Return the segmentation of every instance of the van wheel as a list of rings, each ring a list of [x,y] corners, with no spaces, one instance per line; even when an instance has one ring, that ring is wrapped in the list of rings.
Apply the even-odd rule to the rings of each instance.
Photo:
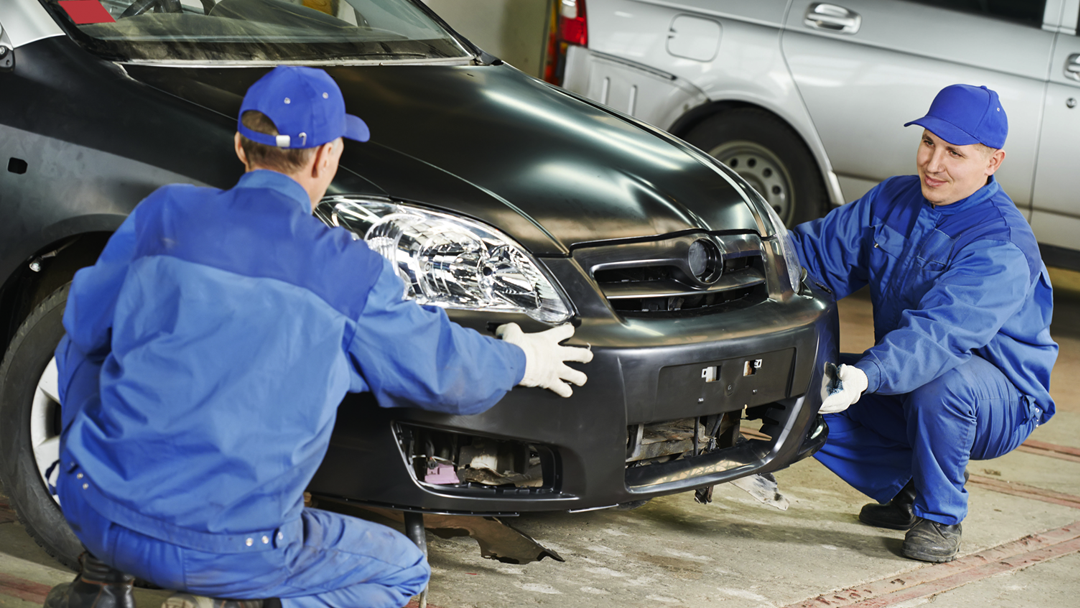
[[[53,292],[38,305],[18,329],[0,365],[0,480],[5,494],[27,532],[44,550],[71,569],[79,570],[77,558],[84,549],[65,521],[57,500],[47,490],[45,473],[59,455],[60,412],[54,351],[64,333],[62,319],[70,283]],[[51,473],[51,481],[55,482],[58,472],[58,466]]]
[[[806,146],[795,132],[778,118],[763,110],[745,108],[726,111],[704,120],[686,134],[685,139],[724,163],[742,177],[769,202],[784,223],[789,227],[821,216],[828,210],[828,198],[818,167]]]

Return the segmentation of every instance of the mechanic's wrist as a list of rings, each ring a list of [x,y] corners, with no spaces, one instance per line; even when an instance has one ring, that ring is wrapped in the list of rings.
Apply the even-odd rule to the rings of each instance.
[[[511,387],[519,385],[524,381],[528,363],[528,358],[524,349],[519,345],[501,341],[499,342],[508,346],[507,350],[510,361],[508,366],[511,371],[511,376],[513,383]]]
[[[880,386],[881,378],[881,370],[879,364],[869,357],[864,357],[853,365],[864,373],[867,379],[867,387],[862,394],[875,393]]]

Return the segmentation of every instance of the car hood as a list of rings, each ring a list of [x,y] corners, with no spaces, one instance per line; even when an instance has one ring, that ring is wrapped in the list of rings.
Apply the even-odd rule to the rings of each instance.
[[[685,144],[648,127],[530,77],[507,65],[485,66],[362,66],[326,68],[342,88],[348,111],[361,117],[371,127],[370,143],[348,143],[331,193],[382,194],[466,214],[499,227],[538,255],[558,255],[590,242],[645,238],[687,231],[755,231],[757,226],[741,192]],[[230,118],[237,116],[243,93],[267,68],[185,68],[126,65],[130,77]]]

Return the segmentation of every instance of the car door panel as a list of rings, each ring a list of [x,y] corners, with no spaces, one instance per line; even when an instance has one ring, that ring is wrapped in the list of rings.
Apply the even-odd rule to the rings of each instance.
[[[634,0],[643,4],[651,4],[698,14],[737,19],[743,21],[773,26],[778,26],[782,25],[783,14],[790,0]],[[589,0],[589,5],[593,5],[593,0]]]
[[[1077,247],[1077,236],[1080,232],[1080,205],[1077,200],[1075,176],[1077,160],[1080,156],[1080,68],[1080,37],[1072,33],[1058,34],[1047,87],[1034,190],[1031,222],[1040,242],[1070,249]]]
[[[804,124],[802,105],[785,92],[789,87],[789,77],[776,43],[787,0],[752,2],[745,0],[680,0],[673,2],[654,0],[623,1],[591,0],[588,5],[590,13],[589,51],[573,47],[568,50],[565,87],[663,128],[670,128],[676,119],[691,109],[714,98],[738,99],[771,107],[777,105],[766,100],[781,99],[791,102],[773,110],[793,124]],[[719,38],[715,57],[709,60],[691,58],[671,52],[671,39],[678,39],[680,24],[693,23],[703,27],[703,22],[714,24]]]
[[[935,94],[943,87],[954,82],[989,86],[998,92],[1009,117],[1008,159],[998,176],[1005,189],[1021,209],[1030,209],[1037,138],[1041,122],[1044,84],[1056,34],[1028,25],[903,1],[843,0],[834,4],[859,17],[859,25],[852,34],[807,24],[807,14],[816,2],[795,0],[788,13],[781,46],[795,81],[837,174],[846,178],[848,201],[862,195],[866,188],[891,175],[914,173],[914,156],[921,130],[901,128],[903,124],[924,114]],[[851,183],[864,185],[863,191],[852,191]]]

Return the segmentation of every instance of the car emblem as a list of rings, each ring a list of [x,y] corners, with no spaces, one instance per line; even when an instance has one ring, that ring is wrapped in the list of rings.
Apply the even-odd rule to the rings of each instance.
[[[712,240],[700,239],[695,241],[689,246],[687,254],[687,263],[693,277],[704,284],[711,284],[720,278],[724,264],[723,252]]]

